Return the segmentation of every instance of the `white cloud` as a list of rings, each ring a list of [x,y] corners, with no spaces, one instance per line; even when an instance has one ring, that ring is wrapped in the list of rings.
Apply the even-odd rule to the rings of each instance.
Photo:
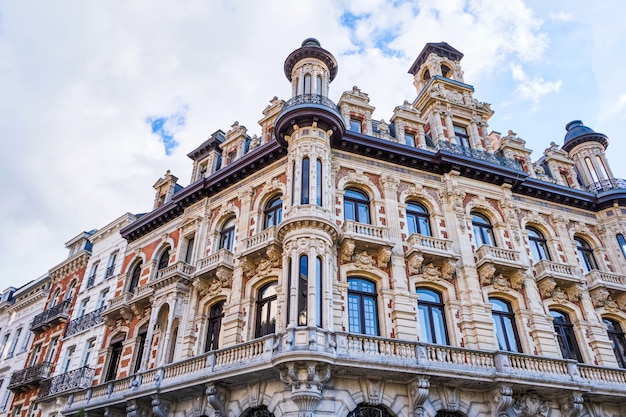
[[[536,103],[545,95],[550,93],[557,92],[560,90],[562,84],[562,80],[554,81],[546,81],[541,77],[537,77],[529,78],[520,65],[511,64],[511,71],[513,79],[518,82],[515,92],[517,93],[519,98],[528,99]]]
[[[557,13],[550,13],[548,16],[549,19],[555,21],[568,21],[572,20],[572,16],[569,12],[561,11]]]

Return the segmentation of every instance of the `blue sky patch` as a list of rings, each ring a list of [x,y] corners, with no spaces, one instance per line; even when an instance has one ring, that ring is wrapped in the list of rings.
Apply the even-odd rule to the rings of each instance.
[[[185,114],[188,108],[184,107],[180,111],[168,116],[150,116],[146,118],[146,122],[150,127],[152,133],[158,135],[164,146],[165,152],[167,156],[170,156],[179,143],[175,138],[175,134],[185,126],[186,120]]]

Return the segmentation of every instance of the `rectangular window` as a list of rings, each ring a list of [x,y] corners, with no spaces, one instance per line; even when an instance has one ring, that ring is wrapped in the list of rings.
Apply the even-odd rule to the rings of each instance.
[[[188,264],[192,264],[193,260],[193,252],[195,240],[195,235],[191,235],[187,240],[185,256],[185,262]]]
[[[62,373],[66,373],[69,371],[72,358],[74,356],[76,348],[75,346],[70,346],[67,350],[65,354],[65,358],[63,363],[62,372]]]
[[[362,124],[360,119],[352,118],[350,120],[350,130],[356,132],[361,133],[362,129]]]
[[[89,302],[89,297],[86,298],[82,300],[81,300],[78,311],[78,316],[79,318],[84,316],[87,306]]]
[[[115,271],[116,263],[118,252],[116,251],[110,255],[107,266],[106,275],[105,273],[105,278],[108,278],[113,276]]]
[[[58,347],[59,339],[60,338],[56,337],[51,340],[48,351],[47,356],[47,362],[48,362],[52,363],[56,361],[56,356]]]
[[[454,129],[456,144],[462,146],[469,148],[470,147],[469,136],[465,127],[454,125]]]
[[[94,338],[93,338],[88,340],[85,344],[85,351],[82,363],[83,363],[82,367],[89,367],[89,363],[92,352],[95,346],[96,339]]]
[[[22,328],[18,328],[15,333],[11,344],[9,348],[9,349],[7,357],[12,357],[18,343],[19,337],[20,337],[22,332]]]
[[[100,293],[98,298],[97,309],[103,309],[105,306],[107,301],[107,297],[109,292],[109,288],[103,289]]]
[[[414,147],[416,146],[415,141],[415,135],[410,133],[405,133],[405,144],[408,146]]]
[[[0,344],[0,358],[4,358],[5,349],[6,349],[10,335],[11,334],[7,333],[3,336],[2,341]]]
[[[32,333],[30,332],[26,332],[26,334],[23,340],[22,347],[21,345],[20,352],[28,351],[27,350],[32,337]]]

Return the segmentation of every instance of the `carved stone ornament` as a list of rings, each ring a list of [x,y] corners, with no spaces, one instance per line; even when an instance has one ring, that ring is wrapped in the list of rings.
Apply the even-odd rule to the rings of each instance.
[[[578,392],[573,392],[562,400],[560,405],[562,417],[578,417],[583,409],[583,405],[584,401],[582,394]]]
[[[539,289],[541,297],[545,299],[551,297],[554,290],[557,284],[556,283],[552,278],[542,280],[539,284]]]
[[[228,391],[221,387],[214,384],[209,384],[211,385],[207,385],[206,391],[205,391],[208,403],[215,412],[215,417],[227,417],[227,410],[226,408],[228,400]]]
[[[605,304],[610,295],[609,291],[606,289],[601,287],[592,291],[590,295],[591,295],[591,299],[594,306],[594,307],[599,308],[605,306]]]
[[[457,264],[457,260],[453,259],[448,259],[442,264],[441,269],[441,274],[442,278],[448,281],[452,281],[455,278],[456,274]]]
[[[489,285],[491,284],[495,274],[496,270],[495,266],[492,264],[487,263],[487,264],[482,265],[480,269],[479,268],[479,273],[481,285]]]
[[[260,277],[262,277],[266,276],[271,272],[273,265],[273,263],[268,259],[262,259],[257,263],[256,270],[256,275]]]
[[[360,380],[361,390],[364,394],[368,404],[374,405],[378,405],[382,404],[382,400],[384,391],[385,381],[382,379],[368,379],[364,378]]]
[[[513,391],[511,386],[506,384],[502,384],[497,388],[493,391],[492,408],[493,410],[492,415],[495,417],[508,417],[507,410],[512,405],[513,401]]]
[[[169,403],[161,400],[157,395],[153,395],[151,403],[154,417],[171,417],[171,407]]]
[[[510,284],[512,289],[519,290],[523,288],[526,275],[523,271],[517,271],[509,277]]]
[[[499,274],[495,276],[494,276],[491,282],[491,284],[495,290],[500,291],[506,291],[510,289],[511,287],[510,283],[506,276],[502,275],[503,274]]]
[[[426,417],[424,406],[429,394],[430,383],[428,377],[420,376],[415,383],[410,385],[410,391],[414,412],[414,417]]]
[[[280,371],[280,378],[291,392],[291,399],[299,408],[298,417],[313,417],[317,406],[322,398],[322,391],[325,383],[329,381],[331,376],[330,367],[326,364],[321,364],[316,362],[298,363],[291,362],[286,364],[286,368]]]
[[[355,244],[353,240],[349,239],[348,239],[343,242],[343,243],[341,247],[341,260],[344,264],[345,263],[351,262],[353,254],[354,254]]]
[[[410,276],[411,275],[415,275],[420,273],[421,268],[423,261],[423,257],[422,255],[418,253],[413,253],[408,260],[407,264]]]
[[[567,294],[558,286],[556,286],[552,292],[551,296],[557,303],[562,304],[568,301],[569,301]]]
[[[127,403],[126,412],[126,416],[129,417],[143,417],[143,413],[141,407],[138,403],[137,400],[128,400]]]
[[[372,256],[369,255],[367,251],[361,251],[359,254],[355,255],[355,263],[359,268],[364,269],[370,269],[374,266],[375,262]]]
[[[530,392],[514,396],[513,408],[516,412],[518,417],[548,417],[550,413],[549,403],[545,400],[535,391],[528,391]]]
[[[391,258],[392,251],[388,248],[381,248],[378,253],[377,260],[377,266],[380,268],[386,268]]]
[[[422,277],[427,280],[434,281],[440,279],[441,275],[440,274],[439,268],[434,265],[433,263],[430,263],[422,267]]]
[[[281,253],[277,246],[273,245],[267,248],[266,253],[267,257],[271,262],[273,267],[280,267],[281,263]]]

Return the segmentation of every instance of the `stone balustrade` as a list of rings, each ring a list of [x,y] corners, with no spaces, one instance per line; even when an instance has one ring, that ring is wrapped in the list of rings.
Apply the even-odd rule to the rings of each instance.
[[[534,386],[541,380],[542,386],[570,384],[579,388],[587,384],[596,386],[600,384],[613,392],[621,392],[626,396],[626,370],[579,364],[574,361],[499,351],[493,352],[362,335],[329,332],[306,328],[290,330],[308,335],[311,341],[312,332],[320,333],[312,339],[328,341],[327,346],[312,344],[305,349],[308,360],[321,360],[351,368],[353,372],[371,372],[375,369],[385,372],[393,369],[403,373],[428,373],[432,379],[453,377],[470,381],[478,379],[495,381],[504,377],[516,384]],[[282,363],[302,357],[304,345],[296,348],[285,342],[286,335],[271,335],[142,372],[132,376],[98,385],[76,392],[66,412],[82,407],[89,409],[120,401],[132,390],[140,390],[147,395],[159,391],[175,390],[183,379],[186,384],[196,383],[200,384],[210,380],[224,380],[231,376],[241,378],[241,373],[248,369],[252,377],[257,371],[262,373]],[[317,359],[311,358],[315,355],[320,355]]]
[[[196,266],[196,275],[201,275],[209,272],[215,270],[219,266],[225,266],[231,269],[235,268],[234,267],[234,256],[232,252],[226,249],[221,249],[216,252],[208,256],[197,261]]]
[[[276,230],[276,226],[272,226],[259,232],[252,236],[244,239],[243,240],[244,253],[261,247],[265,247],[274,240],[277,236]]]
[[[188,264],[182,261],[179,261],[157,271],[155,281],[166,279],[172,276],[176,275],[180,275],[189,279],[195,271],[196,267]]]
[[[500,274],[522,269],[519,252],[518,251],[506,249],[488,245],[482,245],[475,253],[475,260],[478,267],[480,267],[485,264],[492,264]]]
[[[626,291],[626,277],[622,275],[597,270],[593,270],[588,273],[585,276],[590,289],[594,289],[600,286],[603,286],[608,288],[617,290]]]
[[[547,278],[552,278],[562,282],[579,283],[581,282],[581,278],[577,272],[577,268],[570,265],[560,263],[547,260],[543,260],[534,265],[536,281],[540,281]]]

